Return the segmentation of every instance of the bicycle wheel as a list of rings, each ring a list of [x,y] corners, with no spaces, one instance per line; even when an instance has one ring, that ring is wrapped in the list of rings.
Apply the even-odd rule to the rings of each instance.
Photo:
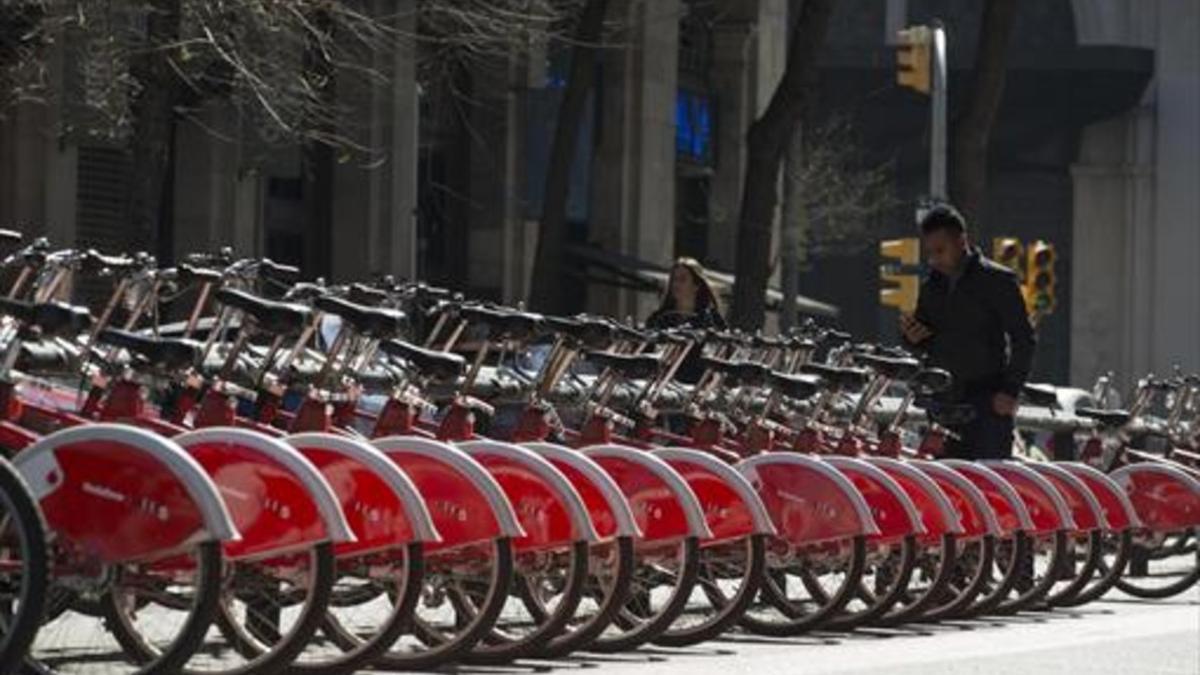
[[[441,551],[426,556],[424,577],[420,599],[414,608],[411,631],[402,636],[372,664],[382,670],[425,670],[463,657],[492,629],[504,606],[511,588],[514,564],[510,538],[499,538],[490,542],[464,546],[452,551]],[[470,605],[456,604],[464,595],[481,600]]]
[[[841,611],[824,624],[825,628],[836,630],[849,630],[875,621],[892,609],[906,591],[915,568],[917,553],[917,543],[915,535],[909,535],[898,541],[876,546],[873,551],[869,551],[863,573],[856,592]],[[821,603],[829,603],[829,597],[814,575],[805,572],[800,578],[814,599]]]
[[[908,581],[907,587],[890,609],[882,616],[875,619],[877,625],[891,626],[924,619],[927,612],[936,608],[939,599],[944,596],[954,577],[958,560],[957,539],[955,535],[946,533],[935,542],[918,544],[913,571]]]
[[[765,535],[757,534],[734,541],[701,548],[698,578],[698,592],[693,592],[688,605],[666,631],[652,641],[656,644],[675,647],[689,646],[717,637],[735,624],[759,592],[766,563]]]
[[[975,602],[957,613],[957,618],[973,617],[994,612],[998,606],[1006,600],[1016,587],[1024,569],[1020,561],[1026,558],[1031,544],[1030,537],[1023,531],[1018,531],[1011,536],[994,540],[992,560],[986,571],[985,580]]]
[[[1001,566],[1015,562],[1015,567],[1004,570],[1006,574],[1016,573],[1017,577],[1013,595],[1002,600],[993,611],[999,614],[1010,614],[1038,606],[1044,606],[1044,602],[1062,572],[1062,561],[1066,559],[1069,535],[1063,530],[1028,537],[1028,549],[1024,556],[1013,561],[1006,561],[1003,557],[997,561],[997,565]]]
[[[163,675],[179,673],[182,665],[199,649],[216,616],[220,599],[222,558],[220,542],[203,542],[186,552],[157,561],[106,566],[90,573],[80,566],[80,572],[56,578],[63,590],[51,588],[50,596],[56,608],[51,619],[39,629],[27,661],[29,671],[40,673],[86,673]],[[68,609],[78,602],[97,611],[98,617]],[[64,561],[73,559],[65,550],[55,556]]]
[[[288,668],[289,672],[323,675],[347,673],[367,667],[390,648],[411,625],[412,614],[420,595],[424,573],[423,544],[414,542],[402,548],[337,561],[337,573],[321,632],[311,640]]]
[[[768,566],[758,598],[742,616],[739,625],[753,633],[775,637],[791,637],[822,626],[840,612],[858,591],[866,563],[866,544],[864,536],[859,535],[852,538],[812,547],[804,551],[779,551],[779,562],[772,564],[768,552]],[[803,576],[815,576],[824,591],[818,599],[808,592],[812,582],[805,583]]]
[[[589,546],[581,540],[565,550],[536,552],[517,556],[514,585],[491,631],[463,659],[468,663],[490,665],[503,664],[519,658],[537,654],[551,639],[562,631],[573,616],[583,596],[588,579]],[[455,606],[466,610],[466,618],[475,614],[486,599],[485,589],[475,586],[458,588],[451,591]],[[527,593],[536,595],[541,601],[533,605],[534,612],[522,597]]]
[[[628,599],[636,565],[633,539],[629,537],[621,537],[612,541],[594,545],[589,550],[588,577],[579,606],[560,634],[550,639],[537,653],[538,658],[558,658],[587,646],[607,629]],[[530,612],[550,613],[551,600],[542,595],[546,590],[517,579],[517,590]]]
[[[1164,599],[1185,592],[1200,580],[1200,550],[1193,549],[1183,555],[1169,556],[1155,555],[1162,537],[1140,539],[1135,538],[1125,574],[1115,584],[1121,590],[1136,597],[1146,599]]]
[[[638,552],[638,559],[627,599],[606,631],[592,641],[588,651],[607,653],[631,650],[653,640],[666,631],[684,610],[698,579],[701,556],[698,539],[694,537],[687,537],[674,543],[648,546]]]
[[[1051,607],[1067,606],[1078,595],[1086,589],[1098,571],[1103,552],[1104,534],[1100,529],[1067,537],[1065,556],[1060,563],[1056,579],[1045,599],[1046,604]]]
[[[8,462],[0,459],[0,675],[8,675],[15,672],[33,642],[44,613],[48,578],[46,528],[41,512],[22,478]]]
[[[305,551],[260,561],[237,562],[227,565],[216,630],[210,632],[201,648],[179,672],[188,675],[242,675],[272,673],[285,669],[294,661],[320,628],[325,618],[335,574],[335,564],[332,543],[322,542]]]
[[[1102,537],[1097,564],[1097,572],[1088,586],[1074,597],[1063,602],[1061,606],[1070,607],[1082,605],[1101,598],[1115,586],[1125,572],[1133,547],[1133,533],[1129,529],[1116,533],[1108,532],[1102,533]]]
[[[977,600],[984,591],[989,589],[995,552],[995,541],[990,534],[981,538],[962,543],[956,552],[950,572],[948,582],[942,591],[930,594],[934,599],[926,609],[920,613],[920,620],[928,622],[974,615]]]

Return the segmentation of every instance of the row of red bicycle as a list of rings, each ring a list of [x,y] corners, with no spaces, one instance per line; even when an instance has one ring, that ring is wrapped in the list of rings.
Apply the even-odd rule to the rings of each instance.
[[[160,268],[147,256],[115,257],[30,243],[8,233],[4,270],[12,279],[0,322],[0,571],[0,672],[347,673],[363,668],[426,669],[453,662],[497,664],[517,659],[695,644],[733,630],[776,636],[1080,605],[1119,587],[1135,595],[1162,597],[1184,591],[1197,581],[1196,528],[1200,523],[1200,474],[1188,456],[1123,447],[1121,461],[1085,462],[965,462],[936,459],[958,410],[929,403],[950,385],[949,376],[900,353],[811,327],[792,337],[642,330],[597,317],[549,317],[467,300],[440,289],[388,280],[343,286],[301,281],[295,270],[263,259],[236,259],[228,252],[190,256],[175,268]],[[1074,410],[1088,437],[1103,445],[1154,416],[1149,404],[1134,412]],[[1194,378],[1144,385],[1171,394],[1171,430],[1194,423]],[[112,284],[111,296],[95,311],[62,302],[68,291],[97,281]],[[705,374],[697,384],[683,384],[674,375],[697,352]],[[1030,388],[1029,404],[1048,405],[1053,392]]]

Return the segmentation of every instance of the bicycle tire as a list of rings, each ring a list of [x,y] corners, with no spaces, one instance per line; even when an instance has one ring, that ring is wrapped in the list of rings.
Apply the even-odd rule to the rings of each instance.
[[[6,541],[16,541],[18,559],[23,561],[19,593],[15,599],[16,608],[5,602],[0,612],[0,675],[14,674],[32,645],[42,621],[47,591],[49,569],[45,521],[37,504],[24,480],[14,467],[5,460],[0,459],[0,505],[3,513],[11,514],[10,526],[15,528],[15,538],[4,537]]]

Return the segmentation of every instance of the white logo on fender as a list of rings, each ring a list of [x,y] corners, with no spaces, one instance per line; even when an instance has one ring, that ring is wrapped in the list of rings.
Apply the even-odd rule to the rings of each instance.
[[[81,486],[82,491],[92,496],[119,503],[123,503],[128,499],[125,495],[113,489],[106,486],[98,485],[85,481]]]

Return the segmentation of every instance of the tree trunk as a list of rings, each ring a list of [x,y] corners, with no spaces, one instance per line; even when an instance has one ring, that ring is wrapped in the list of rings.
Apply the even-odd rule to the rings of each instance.
[[[978,228],[984,205],[987,177],[987,159],[990,136],[1003,94],[1006,77],[1006,59],[1017,7],[1017,0],[988,0],[984,9],[974,67],[973,84],[964,114],[954,125],[953,140],[953,171],[951,175],[951,195],[954,202],[972,225]]]
[[[779,197],[778,188],[782,157],[802,112],[804,101],[816,72],[816,57],[824,43],[834,3],[830,0],[805,0],[791,34],[788,57],[783,76],[763,114],[752,124],[747,133],[748,164],[743,186],[739,223],[731,322],[733,326],[749,330],[761,328],[765,318],[765,297],[768,277],[772,226]]]
[[[779,318],[780,333],[785,333],[797,325],[796,301],[799,293],[799,277],[803,254],[803,243],[807,228],[807,208],[803,198],[801,181],[798,177],[803,168],[803,123],[796,126],[789,142],[784,162],[784,199],[781,220],[781,289],[783,297]]]
[[[297,262],[306,278],[329,278],[332,268],[334,152],[327,143],[308,140],[302,150],[303,207],[305,215],[302,260]],[[320,82],[321,105],[331,109],[335,104],[335,68],[313,36],[304,56],[304,67],[311,82]],[[317,10],[312,17],[313,26],[327,36],[332,30],[332,22],[326,10]],[[324,122],[312,125],[327,138],[337,132]]]
[[[581,14],[574,38],[570,72],[559,110],[548,162],[541,218],[529,300],[532,308],[542,312],[562,314],[570,311],[570,299],[564,291],[563,277],[571,167],[573,163],[579,130],[586,108],[587,100],[595,79],[596,52],[603,28],[607,0],[587,0]]]
[[[169,211],[172,203],[168,196],[174,189],[173,181],[175,110],[179,102],[180,86],[169,60],[174,55],[161,47],[178,41],[180,21],[180,0],[155,0],[147,5],[145,48],[130,62],[130,71],[140,84],[140,90],[131,103],[133,127],[130,143],[131,165],[129,202],[130,239],[142,248],[159,256],[166,264],[173,256]]]

